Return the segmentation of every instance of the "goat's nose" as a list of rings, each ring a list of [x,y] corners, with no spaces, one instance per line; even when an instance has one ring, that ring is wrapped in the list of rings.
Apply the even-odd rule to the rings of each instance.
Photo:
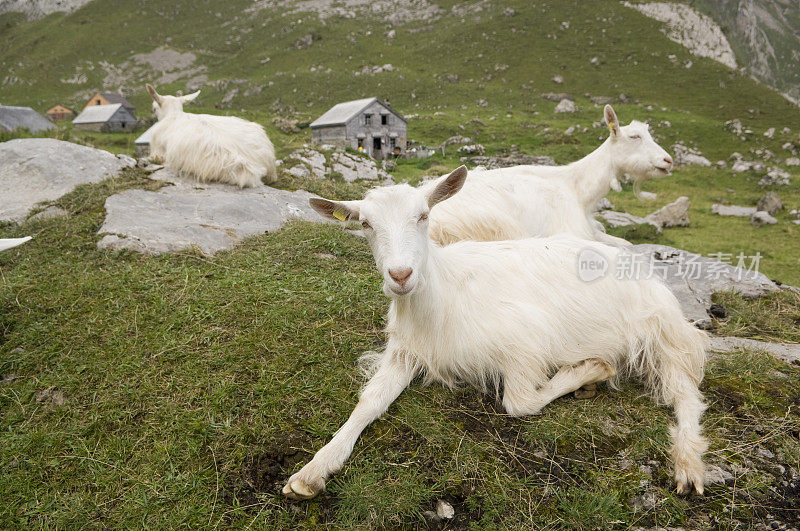
[[[390,277],[402,287],[403,287],[408,279],[412,273],[412,268],[397,268],[395,269],[390,269],[389,272]]]
[[[674,165],[673,164],[673,160],[671,156],[667,155],[662,159],[670,166]]]

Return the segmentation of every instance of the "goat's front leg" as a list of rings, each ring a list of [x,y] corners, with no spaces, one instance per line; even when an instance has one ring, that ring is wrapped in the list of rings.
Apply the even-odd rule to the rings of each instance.
[[[364,387],[358,403],[347,421],[334,435],[331,441],[318,451],[309,463],[304,466],[301,470],[290,477],[282,491],[284,495],[292,499],[303,500],[313,498],[324,490],[326,479],[332,474],[339,471],[351,453],[355,443],[362,431],[371,423],[382,415],[414,378],[416,372],[411,369],[393,352],[387,350],[377,371]]]

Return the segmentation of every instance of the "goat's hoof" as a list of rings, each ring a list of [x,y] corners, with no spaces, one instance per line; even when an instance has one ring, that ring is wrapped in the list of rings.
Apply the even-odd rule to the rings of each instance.
[[[282,490],[283,495],[291,499],[298,500],[307,500],[315,497],[324,490],[325,481],[321,479],[310,486],[307,482],[298,477],[292,476]]]
[[[578,389],[574,391],[574,395],[576,399],[589,399],[595,397],[597,393],[597,387],[596,383],[590,383],[592,384],[587,384]]]
[[[704,492],[704,479],[702,473],[696,474],[686,471],[676,471],[675,477],[677,486],[677,493],[680,495],[690,495],[693,491],[702,496]]]

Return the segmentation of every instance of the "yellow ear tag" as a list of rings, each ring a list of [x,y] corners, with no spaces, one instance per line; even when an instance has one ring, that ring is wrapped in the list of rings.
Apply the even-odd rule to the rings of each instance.
[[[333,217],[343,222],[346,221],[346,217],[344,213],[340,210],[337,209],[332,212]]]
[[[609,131],[613,134],[614,132],[614,128],[613,123],[608,123],[608,127]]]

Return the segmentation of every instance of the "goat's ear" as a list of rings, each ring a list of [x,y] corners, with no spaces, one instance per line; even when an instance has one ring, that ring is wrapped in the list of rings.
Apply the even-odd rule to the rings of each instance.
[[[182,100],[184,103],[188,103],[193,101],[194,100],[199,96],[200,92],[200,90],[197,91],[191,94],[184,96],[182,96]]]
[[[447,199],[459,191],[462,187],[468,175],[467,168],[462,165],[446,176],[438,181],[436,185],[428,195],[428,204],[430,208],[442,201]]]
[[[322,198],[309,198],[309,204],[314,210],[327,219],[342,221],[342,222],[359,219],[359,201],[334,201]]]
[[[146,88],[149,93],[155,102],[161,105],[163,99],[161,95],[159,95],[153,86],[149,84],[146,84]]]
[[[607,125],[612,135],[619,135],[619,124],[617,116],[615,112],[611,106],[607,104],[604,108],[604,118]]]

